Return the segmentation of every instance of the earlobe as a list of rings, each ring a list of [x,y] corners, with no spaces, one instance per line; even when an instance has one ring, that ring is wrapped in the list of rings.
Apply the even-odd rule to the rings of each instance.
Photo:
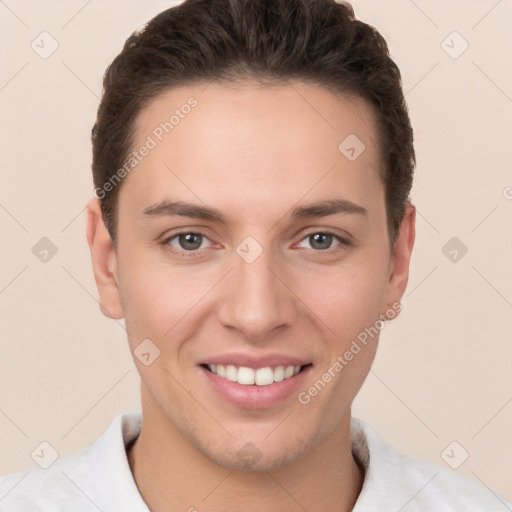
[[[87,239],[90,250],[95,279],[99,294],[100,309],[105,316],[114,319],[119,319],[123,318],[123,314],[118,286],[117,263],[117,256],[108,231],[104,223],[99,200],[94,198],[89,201],[87,208]]]
[[[390,271],[387,286],[387,296],[386,305],[388,310],[393,309],[393,304],[399,304],[407,286],[409,274],[409,266],[415,239],[415,227],[416,211],[414,206],[408,203],[406,206],[404,216],[400,225],[398,233],[393,246],[390,264]]]

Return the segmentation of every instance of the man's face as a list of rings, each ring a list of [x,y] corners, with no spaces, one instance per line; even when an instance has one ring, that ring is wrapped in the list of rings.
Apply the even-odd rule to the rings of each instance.
[[[172,89],[153,100],[138,118],[133,149],[141,148],[151,138],[157,143],[127,177],[120,191],[118,209],[118,243],[114,272],[132,353],[143,342],[146,364],[134,357],[141,376],[144,414],[164,433],[188,443],[208,459],[229,468],[244,469],[276,469],[299,458],[348,427],[351,403],[363,383],[376,352],[378,336],[369,337],[349,361],[344,356],[365,329],[381,324],[381,315],[398,303],[406,285],[411,244],[395,256],[390,251],[386,220],[385,189],[378,174],[381,164],[374,115],[364,100],[332,94],[313,86],[295,83],[267,88],[246,83],[229,86],[214,84]],[[197,102],[167,134],[157,128],[193,96]],[[115,299],[103,300],[106,309],[116,310]],[[321,203],[330,209],[307,208]],[[333,363],[344,360],[342,369]],[[317,393],[307,390],[316,384]]]

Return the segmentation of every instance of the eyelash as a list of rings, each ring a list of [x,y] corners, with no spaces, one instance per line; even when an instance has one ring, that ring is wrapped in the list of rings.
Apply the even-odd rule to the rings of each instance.
[[[193,231],[183,231],[176,233],[162,241],[162,245],[174,254],[180,257],[187,258],[196,256],[202,249],[191,250],[191,251],[171,249],[170,242],[181,235],[193,234],[202,236],[209,240],[209,239],[204,233]],[[326,230],[322,230],[320,231],[312,231],[301,238],[299,242],[301,242],[311,236],[316,234],[331,235],[340,242],[339,244],[331,248],[322,250],[316,249],[312,249],[314,252],[321,253],[331,254],[340,250],[342,250],[350,246],[350,242],[332,231]]]

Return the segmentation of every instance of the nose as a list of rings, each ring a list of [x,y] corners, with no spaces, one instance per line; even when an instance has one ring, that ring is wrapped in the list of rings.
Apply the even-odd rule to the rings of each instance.
[[[259,343],[269,338],[287,326],[292,325],[298,313],[296,297],[287,285],[287,273],[283,264],[279,265],[271,250],[267,249],[255,260],[250,263],[235,253],[233,258],[234,262],[234,267],[227,277],[227,281],[223,287],[218,310],[218,318],[224,327],[240,331],[246,340],[253,343]]]

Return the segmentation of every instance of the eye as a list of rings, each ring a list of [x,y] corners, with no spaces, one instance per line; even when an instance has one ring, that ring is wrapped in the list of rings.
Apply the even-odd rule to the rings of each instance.
[[[191,252],[204,248],[203,244],[208,238],[200,233],[188,232],[183,232],[174,235],[170,238],[166,239],[164,243],[172,246],[172,247],[182,251]]]
[[[348,242],[335,234],[330,232],[318,232],[312,233],[303,238],[299,245],[305,241],[309,242],[309,247],[305,247],[314,249],[318,251],[322,251],[327,250],[333,248],[332,244],[334,240],[338,242],[334,247],[341,245],[348,245]]]

